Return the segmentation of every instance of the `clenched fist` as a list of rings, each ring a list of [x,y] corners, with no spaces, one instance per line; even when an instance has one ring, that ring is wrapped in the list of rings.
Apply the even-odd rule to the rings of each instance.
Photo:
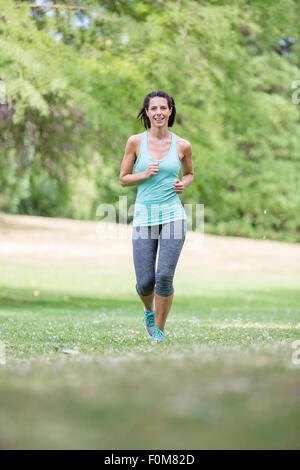
[[[149,164],[148,168],[145,171],[145,178],[148,179],[157,174],[159,170],[159,164],[158,162],[154,162],[154,163]]]
[[[175,193],[180,194],[183,192],[184,188],[183,182],[178,179],[175,179],[173,184],[174,186]]]

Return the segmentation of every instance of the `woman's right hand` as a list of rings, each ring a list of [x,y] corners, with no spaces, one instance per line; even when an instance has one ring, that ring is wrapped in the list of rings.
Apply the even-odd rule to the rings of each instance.
[[[147,169],[146,171],[145,169],[145,178],[148,179],[157,174],[159,170],[159,163],[157,162],[152,162],[154,163],[150,163]]]

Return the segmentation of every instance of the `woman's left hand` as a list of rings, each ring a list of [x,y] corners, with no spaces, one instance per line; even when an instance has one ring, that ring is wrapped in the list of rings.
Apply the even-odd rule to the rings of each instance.
[[[178,179],[175,179],[174,182],[174,187],[175,193],[180,194],[183,192],[184,188],[183,182]]]

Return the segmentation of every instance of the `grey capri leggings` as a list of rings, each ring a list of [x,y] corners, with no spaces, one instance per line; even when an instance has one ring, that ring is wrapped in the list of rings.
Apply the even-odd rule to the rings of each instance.
[[[143,296],[147,296],[153,293],[155,286],[155,292],[161,296],[168,296],[174,293],[173,280],[175,269],[185,240],[186,232],[186,219],[182,219],[151,226],[134,226],[132,236],[134,266],[136,275],[136,291]],[[160,245],[157,267],[156,273],[155,268],[158,244]]]

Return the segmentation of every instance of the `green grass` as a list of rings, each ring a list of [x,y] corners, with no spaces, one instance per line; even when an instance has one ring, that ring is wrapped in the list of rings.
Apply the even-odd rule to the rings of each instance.
[[[292,342],[300,338],[300,293],[295,279],[273,278],[264,274],[249,276],[224,275],[223,270],[202,274],[192,270],[189,277],[180,269],[175,279],[175,297],[166,328],[168,339],[165,344],[151,345],[142,323],[142,305],[135,292],[135,281],[132,267],[104,270],[87,263],[83,265],[78,261],[17,260],[13,262],[3,258],[1,265],[0,308],[0,339],[5,344],[6,364],[0,367],[0,448],[22,448],[174,449],[200,449],[299,448],[300,400],[300,366],[292,363]],[[75,356],[63,353],[62,346],[79,352]]]

